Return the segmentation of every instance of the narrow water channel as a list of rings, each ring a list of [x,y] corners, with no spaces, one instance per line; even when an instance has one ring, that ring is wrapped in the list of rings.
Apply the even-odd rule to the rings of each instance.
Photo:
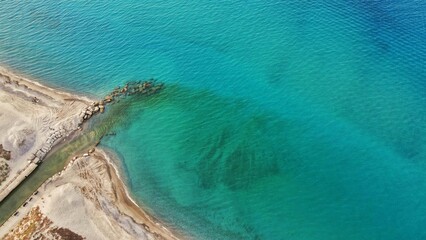
[[[72,140],[61,143],[53,148],[44,160],[42,164],[13,191],[0,203],[0,224],[2,225],[46,180],[63,169],[72,157],[83,152],[96,145],[104,135],[111,131],[112,128],[124,118],[127,107],[130,103],[132,99],[128,98],[129,99],[123,99],[119,102],[110,105],[106,112],[95,116],[86,123],[87,125],[82,132],[78,133]]]

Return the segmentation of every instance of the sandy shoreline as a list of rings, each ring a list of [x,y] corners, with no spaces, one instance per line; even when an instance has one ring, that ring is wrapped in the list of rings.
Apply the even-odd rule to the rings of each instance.
[[[31,226],[31,220],[36,225],[43,223],[40,228],[34,227],[32,232],[26,231],[26,237],[33,238],[39,236],[61,239],[68,234],[75,234],[87,239],[136,239],[178,239],[177,235],[172,233],[138,206],[130,196],[125,185],[121,179],[120,173],[107,153],[101,149],[93,149],[91,153],[72,160],[65,170],[55,175],[43,184],[39,189],[39,193],[28,199],[26,207],[20,207],[18,216],[12,216],[0,229],[0,236],[8,235],[9,239],[20,237],[25,226]],[[35,162],[40,160],[59,142],[75,131],[79,130],[83,121],[81,113],[94,102],[89,98],[57,90],[20,76],[5,68],[0,66],[0,131],[7,134],[0,135],[0,142],[6,150],[11,151],[12,158],[8,160],[0,158],[0,161],[7,163],[10,167],[8,175],[0,186],[0,192],[6,188],[28,169],[27,165],[36,166]]]
[[[5,234],[4,239],[30,239],[42,236],[48,239],[52,237],[52,233],[60,229],[79,237],[73,239],[165,239],[169,240],[182,239],[172,233],[137,206],[129,196],[125,186],[118,175],[118,171],[110,158],[102,149],[96,148],[89,153],[74,157],[64,169],[50,178],[37,190],[37,194],[32,196],[25,209],[20,208],[20,212],[25,212],[22,219],[15,223]],[[45,221],[50,222],[49,226],[37,225]]]
[[[132,198],[129,193],[127,188],[124,183],[120,174],[120,172],[112,159],[113,156],[109,155],[104,149],[99,149],[98,147],[97,151],[103,156],[99,158],[107,164],[112,180],[117,187],[116,191],[118,200],[117,205],[121,212],[129,216],[139,224],[147,226],[151,229],[160,234],[160,237],[167,239],[183,239],[183,236],[178,236],[175,232],[173,233],[156,219],[146,213]],[[119,161],[117,158],[115,161]]]

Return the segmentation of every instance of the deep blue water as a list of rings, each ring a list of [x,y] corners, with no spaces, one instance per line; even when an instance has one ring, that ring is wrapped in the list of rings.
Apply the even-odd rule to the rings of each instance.
[[[156,77],[168,86],[163,93],[147,101],[135,99],[128,113],[128,121],[117,127],[117,135],[106,139],[104,144],[115,150],[121,158],[130,189],[137,201],[173,228],[200,239],[426,239],[426,38],[426,2],[418,0],[358,1],[185,1],[165,3],[118,1],[111,3],[92,1],[4,1],[0,4],[0,63],[54,86],[95,96],[102,96],[114,87],[127,81]]]

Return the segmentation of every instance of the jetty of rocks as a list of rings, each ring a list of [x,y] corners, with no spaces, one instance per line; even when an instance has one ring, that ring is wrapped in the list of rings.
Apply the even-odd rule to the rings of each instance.
[[[95,102],[88,106],[80,112],[77,123],[78,127],[77,129],[68,126],[64,124],[55,128],[51,128],[51,133],[42,147],[34,152],[28,160],[27,165],[22,169],[20,173],[7,183],[3,184],[0,189],[0,202],[35,170],[53,147],[61,140],[68,136],[73,132],[81,129],[82,124],[98,113],[103,113],[107,105],[112,104],[116,101],[131,95],[141,95],[148,96],[156,93],[163,89],[163,84],[157,84],[155,80],[152,79],[147,81],[142,81],[128,82],[125,86],[116,88],[102,100]],[[6,159],[10,159],[10,152],[3,149],[3,146],[1,146],[0,156]]]
[[[112,104],[116,101],[127,96],[134,95],[144,95],[148,96],[156,93],[160,91],[164,86],[162,83],[158,84],[153,80],[147,81],[140,81],[130,82],[126,84],[122,87],[117,87],[109,94],[102,100],[93,103],[85,109],[83,109],[79,116],[84,122],[89,119],[94,115],[98,113],[104,113],[105,109],[108,104]]]

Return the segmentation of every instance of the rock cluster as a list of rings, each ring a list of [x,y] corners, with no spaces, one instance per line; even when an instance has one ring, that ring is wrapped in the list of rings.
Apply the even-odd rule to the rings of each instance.
[[[9,175],[10,171],[10,168],[6,160],[10,160],[11,158],[11,152],[4,149],[2,144],[0,144],[0,185],[2,184]],[[2,158],[4,159],[1,159]]]
[[[83,121],[86,120],[90,119],[93,115],[99,112],[104,112],[105,106],[103,103],[103,101],[99,102],[94,102],[89,106],[81,112],[79,116]]]
[[[11,158],[11,152],[4,149],[2,144],[0,144],[0,158],[4,158],[6,160],[10,160]]]
[[[49,136],[45,143],[46,144],[43,144],[41,148],[36,151],[28,160],[32,162],[39,163],[46,155],[52,148],[57,141],[65,136],[70,131],[63,128],[59,128],[58,130],[54,130]]]
[[[107,104],[111,104],[118,99],[130,95],[138,94],[143,95],[151,95],[156,93],[163,88],[163,84],[157,84],[152,80],[148,81],[143,81],[131,82],[127,83],[124,87],[117,87],[109,94],[102,100],[97,102],[94,102],[80,113],[79,116],[83,121],[90,119],[94,115],[98,113],[103,113]]]
[[[131,82],[127,83],[124,87],[118,87],[113,90],[105,99],[106,102],[111,102],[118,98],[136,94],[143,95],[151,95],[156,93],[162,89],[163,89],[164,85],[162,84],[157,84],[154,80],[150,80],[148,81],[139,81]]]
[[[10,168],[7,162],[3,160],[0,160],[0,185],[2,184],[9,175],[10,171]]]
[[[123,88],[117,87],[108,95],[102,100],[95,102],[88,106],[80,112],[79,117],[79,125],[86,121],[96,114],[104,112],[107,104],[111,104],[115,101],[126,96],[131,95],[137,94],[144,95],[151,95],[156,93],[163,88],[163,84],[157,84],[153,81],[140,81],[136,82],[130,82],[126,84]],[[44,145],[33,154],[28,160],[31,162],[40,163],[41,161],[47,154],[58,140],[63,138],[75,129],[66,129],[65,127],[61,127],[58,129],[53,131],[49,136],[47,140]],[[91,149],[92,152],[87,153],[87,155],[93,153],[94,149]],[[9,153],[9,159],[10,157],[10,151]],[[80,127],[77,129],[81,129]]]

